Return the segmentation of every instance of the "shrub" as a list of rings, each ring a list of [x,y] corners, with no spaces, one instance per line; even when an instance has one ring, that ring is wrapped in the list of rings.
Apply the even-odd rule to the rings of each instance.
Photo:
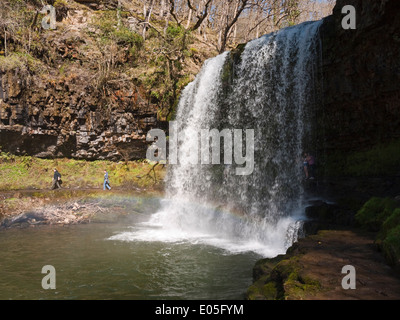
[[[396,208],[390,216],[385,220],[379,233],[377,238],[380,239],[385,239],[391,230],[395,228],[400,225],[400,208]]]
[[[141,48],[143,44],[143,37],[138,34],[129,30],[128,28],[123,27],[119,29],[121,30],[115,30],[112,34],[118,44],[127,45],[131,46],[131,47],[135,46],[137,48]]]
[[[397,225],[396,227],[390,230],[387,236],[384,240],[382,244],[382,247],[383,253],[389,264],[393,266],[399,266],[400,264],[400,225]]]

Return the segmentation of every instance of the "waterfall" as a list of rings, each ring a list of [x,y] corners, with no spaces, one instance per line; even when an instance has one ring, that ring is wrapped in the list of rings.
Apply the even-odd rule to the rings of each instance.
[[[166,183],[166,197],[160,210],[141,229],[129,235],[135,240],[190,241],[211,244],[233,252],[254,251],[266,256],[274,256],[284,252],[295,241],[300,227],[304,192],[301,156],[311,132],[312,106],[315,101],[315,86],[319,47],[318,30],[321,22],[309,22],[290,27],[249,42],[242,50],[227,52],[206,61],[197,78],[183,90],[176,114],[176,127],[179,164],[170,165]],[[199,147],[199,132],[203,129],[231,130],[243,129],[243,143],[248,128],[254,130],[254,167],[250,175],[237,175],[235,169],[244,166],[234,162],[230,165],[218,164],[195,164],[191,159],[201,158]],[[221,152],[222,163],[225,152]]]

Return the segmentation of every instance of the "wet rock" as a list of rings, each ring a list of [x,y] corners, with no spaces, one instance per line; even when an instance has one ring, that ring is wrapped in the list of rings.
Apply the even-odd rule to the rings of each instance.
[[[355,300],[398,299],[400,295],[399,290],[399,277],[389,268],[381,254],[373,247],[373,240],[370,235],[348,230],[324,230],[315,235],[304,238],[290,248],[286,254],[275,261],[271,259],[265,259],[257,262],[256,266],[258,277],[247,291],[247,300],[275,300],[279,299],[294,300]],[[357,290],[344,290],[341,285],[342,276],[339,272],[345,264],[351,264],[357,268]]]
[[[318,230],[323,229],[330,229],[340,227],[351,226],[354,221],[354,213],[345,208],[339,206],[335,204],[329,204],[323,201],[316,201],[313,205],[309,206],[305,209],[306,220],[304,223],[303,228],[306,235],[315,234]]]

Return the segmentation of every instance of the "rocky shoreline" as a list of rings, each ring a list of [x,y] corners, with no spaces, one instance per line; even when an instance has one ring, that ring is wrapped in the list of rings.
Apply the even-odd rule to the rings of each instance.
[[[373,235],[356,230],[321,230],[315,235],[311,235],[301,239],[289,249],[286,254],[270,259],[265,259],[258,261],[253,270],[253,284],[247,291],[247,300],[396,300],[400,299],[400,276],[396,271],[388,266],[381,253],[377,251],[374,242]],[[342,273],[342,268],[347,265],[355,266],[356,274],[356,289],[346,289],[342,288],[342,279],[347,275]]]
[[[39,192],[26,191],[22,192],[3,192],[2,196],[3,200],[0,204],[0,230],[15,228],[21,228],[34,227],[48,225],[63,225],[61,226],[90,223],[113,223],[121,221],[128,218],[132,214],[140,214],[146,211],[145,206],[135,200],[137,197],[156,196],[159,194],[153,192],[144,194],[141,190],[136,190],[105,192],[101,190],[64,190],[52,191],[47,190]],[[150,208],[154,206],[152,203]]]
[[[247,289],[246,300],[381,300],[395,300],[400,299],[400,266],[396,252],[398,243],[392,248],[384,248],[381,228],[376,221],[377,229],[372,231],[360,222],[360,212],[362,208],[371,208],[371,202],[375,207],[374,201],[380,205],[379,201],[393,205],[393,218],[388,211],[384,219],[395,221],[391,227],[395,230],[398,213],[395,208],[400,208],[400,197],[372,198],[356,210],[357,205],[365,200],[365,195],[360,198],[359,190],[353,190],[353,193],[347,193],[346,203],[342,198],[343,194],[330,195],[337,198],[341,204],[327,202],[320,200],[310,201],[310,205],[305,210],[305,219],[302,232],[303,236],[287,250],[286,254],[259,260],[253,268],[253,284]],[[356,290],[345,290],[342,286],[342,280],[345,276],[342,272],[342,268],[347,265],[355,266],[356,274]],[[381,215],[371,211],[368,216]],[[379,208],[375,210],[385,212],[386,208]]]

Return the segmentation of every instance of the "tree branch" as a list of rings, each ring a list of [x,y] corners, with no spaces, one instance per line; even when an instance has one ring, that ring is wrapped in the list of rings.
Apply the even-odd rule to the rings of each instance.
[[[169,0],[170,4],[171,4],[170,9],[170,13],[171,15],[177,23],[179,27],[180,25],[181,27],[181,23],[177,17],[175,13],[175,5],[174,0]]]
[[[194,31],[198,29],[201,25],[208,15],[208,11],[209,5],[210,5],[212,0],[207,0],[204,10],[201,16],[197,15],[198,19],[195,25],[191,28],[190,27],[190,31]],[[188,3],[190,3],[190,0],[188,0]]]

